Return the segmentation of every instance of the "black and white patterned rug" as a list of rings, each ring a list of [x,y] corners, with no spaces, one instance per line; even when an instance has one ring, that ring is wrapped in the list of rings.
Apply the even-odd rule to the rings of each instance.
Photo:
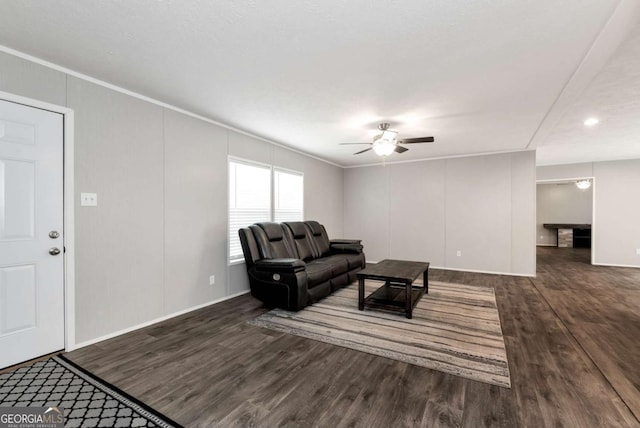
[[[64,409],[65,427],[181,427],[178,424],[115,387],[88,372],[61,356],[57,356],[7,373],[0,374],[0,407],[33,407],[56,406]]]

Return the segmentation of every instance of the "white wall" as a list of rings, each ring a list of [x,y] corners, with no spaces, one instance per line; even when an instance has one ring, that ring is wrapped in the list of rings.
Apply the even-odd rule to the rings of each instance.
[[[586,163],[569,165],[547,166],[537,168],[537,180],[550,180],[567,179],[579,177],[595,177],[593,189],[594,201],[594,214],[592,236],[592,244],[594,251],[592,263],[597,264],[640,267],[640,221],[640,190],[640,159],[632,160]]]
[[[75,167],[76,339],[78,343],[89,341],[248,290],[244,264],[227,266],[227,158],[230,154],[303,172],[305,176],[305,216],[325,224],[331,237],[341,237],[343,230],[343,173],[342,169],[280,147],[174,111],[4,53],[0,53],[0,90],[71,108],[75,111]],[[79,207],[79,192],[98,192],[99,207]],[[216,285],[209,286],[209,275],[216,275]]]
[[[578,189],[573,181],[569,182],[555,183],[537,184],[537,244],[542,245],[553,246],[557,245],[557,235],[555,229],[545,229],[542,224],[549,223],[558,223],[591,224],[592,220],[593,202],[592,204],[593,186],[585,190]]]
[[[368,260],[377,261],[387,258],[397,258],[428,261],[435,267],[492,272],[535,275],[535,158],[534,151],[508,154],[470,157],[345,169],[345,207],[344,228],[345,236],[363,239]]]

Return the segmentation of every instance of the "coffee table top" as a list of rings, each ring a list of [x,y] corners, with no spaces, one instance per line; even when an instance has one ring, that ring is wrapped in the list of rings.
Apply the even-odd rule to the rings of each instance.
[[[385,259],[356,273],[358,278],[376,279],[386,281],[388,280],[393,281],[412,282],[419,276],[429,268],[429,263],[425,262],[419,262],[396,260]]]

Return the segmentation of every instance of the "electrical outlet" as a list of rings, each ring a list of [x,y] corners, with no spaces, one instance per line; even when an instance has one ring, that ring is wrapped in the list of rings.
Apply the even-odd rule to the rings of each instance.
[[[457,257],[461,257],[462,253],[461,250],[457,250],[456,255]]]
[[[636,254],[639,255],[640,255],[640,248],[636,249]]]
[[[209,281],[210,285],[215,285],[215,275],[211,275],[209,278]]]
[[[97,206],[98,204],[97,193],[81,193],[81,206]]]

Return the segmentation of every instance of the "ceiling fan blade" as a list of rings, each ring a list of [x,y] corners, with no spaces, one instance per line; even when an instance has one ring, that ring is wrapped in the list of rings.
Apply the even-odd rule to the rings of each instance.
[[[354,155],[356,155],[372,150],[372,147],[365,149],[361,151],[354,153]]]
[[[403,147],[399,145],[396,145],[394,151],[397,153],[403,153],[409,150],[409,149]]]
[[[366,144],[370,145],[373,143],[366,143],[362,142],[364,143],[339,143],[339,145],[361,145]]]
[[[417,138],[410,138],[399,141],[399,143],[405,144],[426,143],[430,143],[435,141],[434,137],[419,137]]]

